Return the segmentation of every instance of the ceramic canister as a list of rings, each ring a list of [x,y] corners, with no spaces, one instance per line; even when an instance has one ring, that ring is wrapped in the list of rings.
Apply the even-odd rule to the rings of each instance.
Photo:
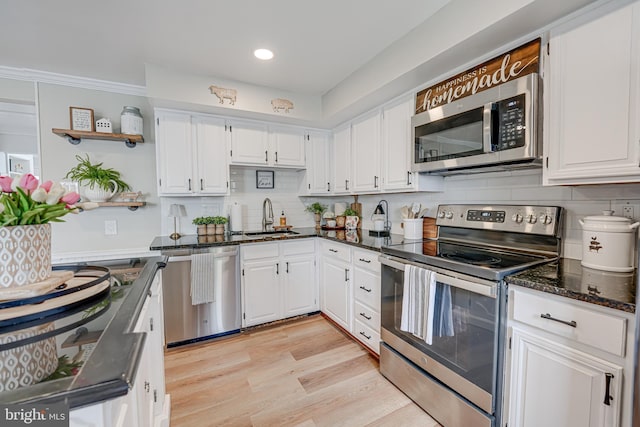
[[[583,229],[582,256],[581,264],[585,267],[602,270],[620,272],[628,272],[634,270],[635,246],[635,235],[639,222],[633,223],[629,218],[613,216],[613,211],[604,211],[603,215],[586,217],[579,221]]]

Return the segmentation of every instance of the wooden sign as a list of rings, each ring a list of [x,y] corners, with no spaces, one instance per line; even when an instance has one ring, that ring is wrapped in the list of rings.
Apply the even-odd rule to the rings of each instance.
[[[417,114],[431,109],[480,92],[509,81],[539,71],[539,60],[541,39],[539,38],[528,43],[487,61],[417,93],[416,100],[415,113]]]

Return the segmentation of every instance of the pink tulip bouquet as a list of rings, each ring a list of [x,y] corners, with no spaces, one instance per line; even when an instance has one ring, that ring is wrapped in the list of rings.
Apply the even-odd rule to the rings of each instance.
[[[48,181],[40,184],[37,178],[30,173],[12,179],[8,176],[0,176],[0,226],[11,226],[41,224],[52,222],[63,222],[60,218],[68,213],[77,213],[83,206],[79,204],[80,196],[77,192],[67,192],[61,184]]]

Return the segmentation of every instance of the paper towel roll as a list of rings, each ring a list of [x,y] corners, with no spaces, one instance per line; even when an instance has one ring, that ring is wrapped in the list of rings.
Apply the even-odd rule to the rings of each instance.
[[[242,232],[242,206],[235,202],[230,209],[230,228],[232,232]]]
[[[336,216],[342,215],[346,209],[346,203],[338,202],[337,201],[334,205],[334,212]]]

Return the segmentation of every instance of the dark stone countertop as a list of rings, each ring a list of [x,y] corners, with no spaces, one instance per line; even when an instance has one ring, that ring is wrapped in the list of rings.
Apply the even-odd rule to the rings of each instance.
[[[562,258],[555,262],[543,265],[506,277],[505,279],[508,284],[521,286],[544,292],[558,295],[635,314],[636,272],[624,273],[611,272],[582,267],[580,260]]]
[[[219,246],[236,245],[247,243],[253,243],[283,241],[295,239],[318,237],[339,242],[366,249],[379,251],[382,246],[403,243],[403,235],[393,234],[387,237],[380,237],[370,236],[368,230],[317,230],[313,227],[293,229],[297,234],[279,238],[267,238],[255,236],[248,236],[243,234],[210,236],[184,235],[175,241],[167,236],[157,236],[151,243],[150,250],[170,251],[177,250],[186,250]]]
[[[96,313],[96,316],[89,316],[83,325],[90,331],[101,330],[99,339],[86,360],[75,375],[47,381],[6,391],[0,393],[0,404],[53,404],[60,403],[68,405],[71,409],[93,404],[127,394],[135,376],[140,360],[146,334],[133,332],[136,323],[157,271],[165,265],[167,257],[155,257],[144,260],[130,260],[130,267],[134,262],[142,262],[144,265],[134,281],[126,286],[116,287],[111,284],[111,299],[109,304],[99,304],[100,310],[96,310],[92,305],[82,306],[80,311],[52,316],[56,331],[61,337],[73,335],[75,331],[65,328],[68,324],[82,318],[86,318],[89,313]],[[114,262],[92,262],[86,264],[109,267]],[[114,289],[122,291],[123,298],[114,301]]]

